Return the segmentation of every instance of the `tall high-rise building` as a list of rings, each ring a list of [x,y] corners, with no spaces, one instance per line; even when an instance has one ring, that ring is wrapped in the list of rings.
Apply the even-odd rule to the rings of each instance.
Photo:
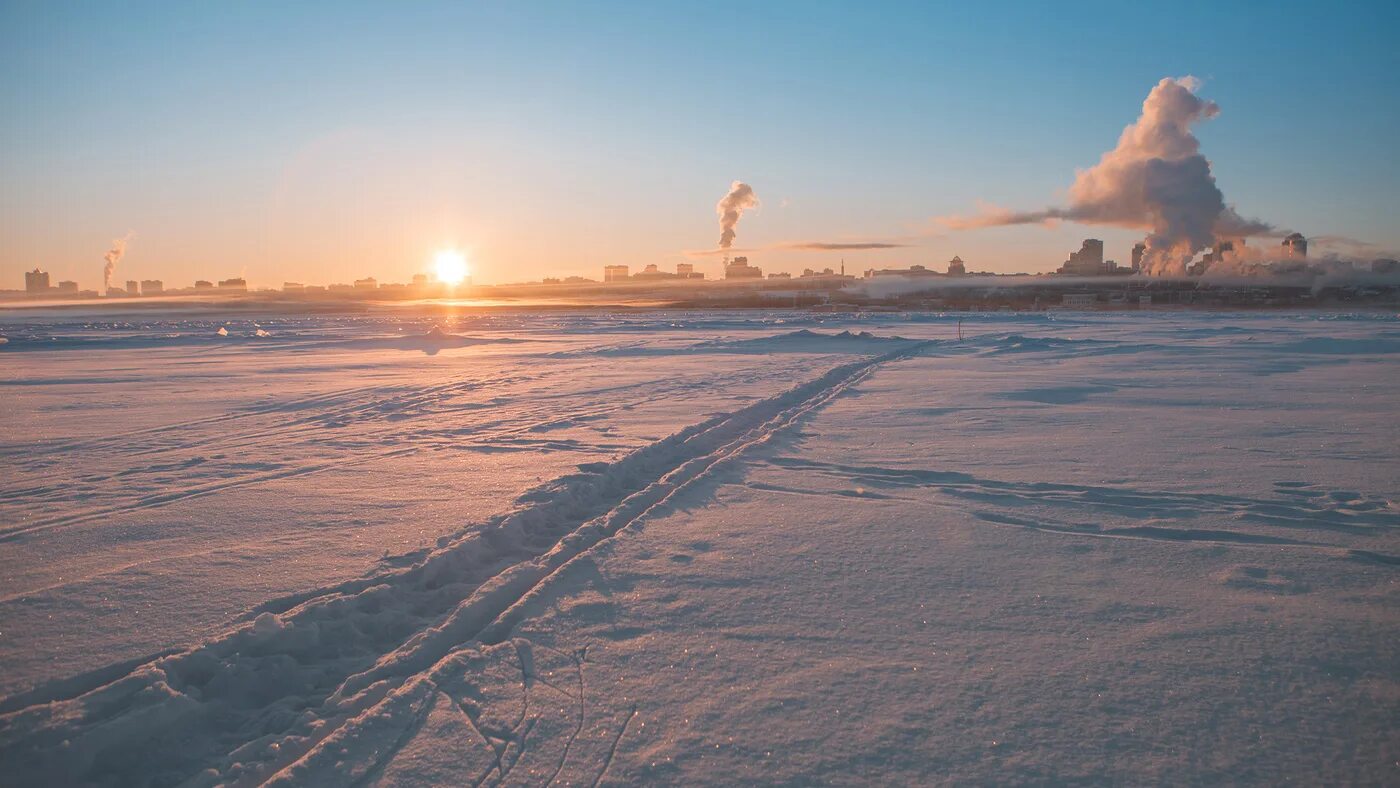
[[[694,265],[690,263],[678,263],[676,267],[676,273],[678,277],[685,278],[691,277],[694,272]]]
[[[1082,243],[1080,250],[1071,253],[1068,259],[1059,269],[1059,273],[1065,274],[1091,276],[1104,273],[1108,270],[1104,264],[1103,253],[1103,242],[1099,239],[1085,239]]]
[[[604,283],[628,280],[629,275],[629,269],[627,265],[605,265],[603,279]]]
[[[1146,243],[1139,242],[1135,244],[1132,250],[1131,265],[1131,270],[1136,273],[1142,271],[1142,262],[1146,249]]]
[[[1087,264],[1102,265],[1103,261],[1103,244],[1102,240],[1096,239],[1085,239],[1082,243],[1081,249],[1077,254],[1080,261]]]
[[[959,256],[955,256],[949,263],[948,268],[948,276],[962,276],[966,274],[966,269],[964,263]]]
[[[32,272],[25,272],[25,290],[29,293],[41,293],[47,291],[50,286],[50,278],[48,273],[36,267]]]
[[[134,296],[139,295],[140,291],[139,286],[139,282],[136,280],[126,280],[125,287],[127,294]]]
[[[157,295],[163,292],[163,280],[142,280],[140,286],[142,295]]]

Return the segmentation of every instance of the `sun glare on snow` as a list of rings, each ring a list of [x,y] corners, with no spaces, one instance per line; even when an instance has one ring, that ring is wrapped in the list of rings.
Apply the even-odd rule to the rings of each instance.
[[[461,283],[467,276],[469,272],[465,258],[460,252],[449,250],[442,250],[435,256],[434,263],[436,278],[443,283],[454,285]]]

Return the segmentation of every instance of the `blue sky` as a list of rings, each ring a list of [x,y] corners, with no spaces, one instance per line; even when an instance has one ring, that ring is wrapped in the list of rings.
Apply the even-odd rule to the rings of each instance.
[[[1086,235],[1106,238],[1110,256],[1124,259],[1136,233],[1096,227],[1019,227],[936,235],[930,217],[972,210],[979,199],[1027,210],[1057,201],[1079,168],[1092,166],[1136,114],[1149,89],[1163,76],[1195,75],[1223,113],[1198,130],[1222,191],[1242,213],[1313,235],[1349,236],[1395,250],[1400,242],[1393,218],[1400,193],[1400,11],[1391,3],[975,3],[578,3],[228,4],[3,2],[0,22],[0,287],[20,287],[20,270],[36,265],[95,288],[108,241],[131,231],[134,240],[117,276],[159,277],[173,284],[244,273],[255,284],[407,278],[444,245],[468,249],[479,281],[512,281],[552,274],[596,274],[603,263],[670,265],[717,240],[714,204],[735,178],[751,183],[764,205],[741,220],[737,244],[773,271],[836,265],[842,254],[764,249],[788,241],[916,238],[914,248],[845,254],[849,267],[939,264],[958,253],[979,270],[1048,270]]]

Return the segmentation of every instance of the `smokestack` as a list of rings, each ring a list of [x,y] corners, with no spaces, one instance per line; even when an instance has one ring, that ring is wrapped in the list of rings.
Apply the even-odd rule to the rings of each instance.
[[[126,247],[130,238],[130,233],[126,236],[113,240],[111,249],[104,256],[105,263],[104,270],[104,283],[103,294],[110,290],[112,279],[118,263],[124,255]]]
[[[745,210],[758,206],[758,201],[751,187],[747,184],[737,180],[732,183],[729,193],[717,203],[716,209],[720,220],[721,234],[719,246],[722,250],[731,248],[735,235],[735,227]]]

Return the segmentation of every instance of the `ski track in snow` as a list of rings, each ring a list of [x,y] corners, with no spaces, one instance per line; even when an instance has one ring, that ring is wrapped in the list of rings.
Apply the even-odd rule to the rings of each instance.
[[[535,646],[509,637],[527,599],[564,565],[629,526],[666,511],[671,499],[838,397],[879,365],[916,354],[926,343],[909,342],[888,353],[845,364],[776,396],[702,422],[608,463],[595,463],[522,496],[523,507],[450,538],[415,564],[300,595],[277,612],[265,611],[245,625],[186,651],[38,687],[0,702],[0,755],[14,784],[103,782],[136,783],[348,785],[371,782],[392,764],[394,754],[425,724],[446,724],[437,712],[455,708],[486,749],[474,783],[540,783],[540,771],[517,771],[534,739],[566,742],[559,754],[545,753],[530,769],[553,769],[546,781],[592,782],[602,780],[635,711],[606,726],[607,734],[580,744],[588,712],[585,653],[546,652],[554,663],[573,664],[572,677],[541,669]],[[531,694],[548,691],[576,702],[576,726],[571,736],[532,737],[535,725],[560,724],[530,716]],[[505,685],[524,698],[514,724],[502,726],[489,699]],[[497,440],[540,427],[539,409],[491,425]],[[9,538],[74,522],[76,518],[57,518],[5,532]],[[383,413],[383,407],[351,405],[340,416]],[[271,428],[227,438],[233,444],[261,439]],[[491,678],[504,664],[515,679],[504,684]],[[141,432],[158,452],[164,432]],[[433,393],[414,396],[413,403],[431,402]],[[229,484],[258,482],[256,473]]]

